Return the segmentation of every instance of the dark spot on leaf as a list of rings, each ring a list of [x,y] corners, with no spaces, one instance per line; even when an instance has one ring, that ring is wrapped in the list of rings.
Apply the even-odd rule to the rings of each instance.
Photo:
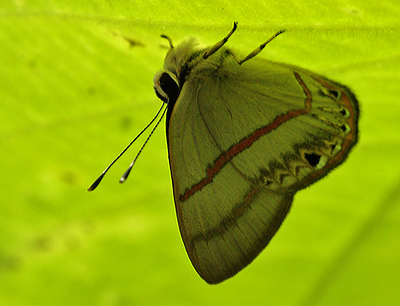
[[[131,117],[125,116],[123,118],[122,116],[120,123],[122,131],[123,130],[128,130],[130,127],[132,123]]]
[[[15,271],[20,266],[20,262],[21,262],[20,258],[13,256],[11,256],[0,253],[0,272],[7,271]]]
[[[92,86],[91,86],[87,88],[87,93],[90,95],[95,95],[96,93],[96,91],[94,87]]]
[[[52,242],[50,237],[37,237],[33,242],[33,248],[39,251],[49,251],[51,247]]]
[[[77,181],[77,178],[75,173],[67,170],[68,171],[61,172],[60,177],[60,178],[63,182],[68,184],[71,185],[75,185]]]

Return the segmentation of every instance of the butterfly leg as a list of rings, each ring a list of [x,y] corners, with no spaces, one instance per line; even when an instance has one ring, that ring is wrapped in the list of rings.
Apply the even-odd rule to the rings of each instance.
[[[206,59],[211,55],[217,51],[226,43],[230,36],[234,33],[237,28],[237,22],[234,22],[233,28],[231,30],[227,35],[227,36],[213,46],[207,51],[203,54],[203,59]]]
[[[262,51],[267,44],[279,35],[286,31],[285,30],[281,30],[277,32],[270,38],[249,54],[243,59],[242,60],[238,60],[234,54],[232,53],[237,63],[240,65],[248,60],[252,58]]]

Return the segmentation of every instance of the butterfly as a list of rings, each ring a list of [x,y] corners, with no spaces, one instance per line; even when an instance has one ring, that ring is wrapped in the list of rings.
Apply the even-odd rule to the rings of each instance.
[[[164,69],[154,76],[154,87],[156,94],[164,103],[166,115],[166,128],[168,152],[176,211],[181,235],[188,255],[196,271],[209,284],[219,283],[233,276],[253,261],[267,245],[278,230],[289,211],[295,194],[323,177],[344,161],[357,141],[359,109],[356,97],[347,87],[305,69],[256,57],[266,45],[284,31],[278,32],[248,55],[242,59],[231,49],[224,46],[237,27],[236,22],[227,36],[213,46],[204,48],[200,47],[195,39],[191,38],[174,47],[171,39],[163,35],[171,45],[164,61]],[[94,190],[114,160],[88,190]],[[119,181],[125,181],[134,162]]]

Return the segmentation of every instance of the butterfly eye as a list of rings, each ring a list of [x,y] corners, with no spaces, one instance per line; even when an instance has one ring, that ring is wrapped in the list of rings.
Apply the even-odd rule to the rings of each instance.
[[[163,102],[168,103],[168,101],[172,100],[176,100],[179,94],[179,88],[178,81],[176,77],[176,76],[169,72],[164,72],[157,74],[154,79],[154,87],[156,94]]]

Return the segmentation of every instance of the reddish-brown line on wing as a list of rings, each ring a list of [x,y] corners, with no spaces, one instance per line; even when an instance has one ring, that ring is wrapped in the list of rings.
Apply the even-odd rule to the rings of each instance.
[[[312,96],[311,93],[297,72],[293,72],[296,79],[302,87],[306,96],[304,109],[292,110],[275,118],[273,122],[256,130],[250,135],[246,137],[221,154],[215,161],[213,166],[206,169],[207,177],[203,179],[198,183],[194,185],[189,189],[185,190],[184,194],[179,197],[180,201],[184,201],[207,185],[212,182],[213,178],[232,158],[248,148],[257,140],[291,119],[308,113],[311,109]]]

